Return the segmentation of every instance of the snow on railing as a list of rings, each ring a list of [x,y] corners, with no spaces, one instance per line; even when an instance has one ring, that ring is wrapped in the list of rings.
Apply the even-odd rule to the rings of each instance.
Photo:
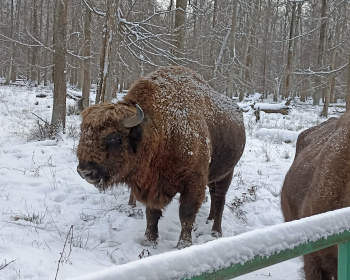
[[[116,266],[75,278],[70,278],[69,280],[124,280],[182,279],[228,279],[280,262],[340,243],[342,257],[338,259],[346,266],[350,253],[349,247],[341,243],[350,240],[350,207],[349,207],[302,219],[244,233],[237,236],[223,238],[200,245],[196,245],[177,251],[165,253],[122,265]],[[345,270],[339,273],[338,279],[349,279],[349,270]]]

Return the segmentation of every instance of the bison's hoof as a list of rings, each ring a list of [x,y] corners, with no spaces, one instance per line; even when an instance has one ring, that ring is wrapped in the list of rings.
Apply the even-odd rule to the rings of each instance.
[[[141,245],[145,247],[152,247],[153,249],[157,249],[156,248],[158,244],[158,239],[154,240],[150,240],[146,238],[148,237],[146,237],[141,241]]]
[[[218,238],[222,237],[222,233],[216,230],[212,230],[211,235],[216,238]]]
[[[184,240],[179,240],[179,241],[176,247],[179,249],[182,249],[188,247],[192,245],[192,241]]]

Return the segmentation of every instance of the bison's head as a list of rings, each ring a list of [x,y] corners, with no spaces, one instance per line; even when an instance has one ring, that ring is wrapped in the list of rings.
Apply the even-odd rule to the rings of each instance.
[[[100,189],[104,189],[116,183],[122,182],[127,175],[132,171],[132,158],[136,153],[142,137],[142,128],[140,124],[143,122],[144,115],[142,110],[137,104],[135,114],[135,106],[130,104],[112,104],[103,103],[84,109],[82,113],[81,136],[77,151],[79,162],[77,170],[81,177],[87,181]]]

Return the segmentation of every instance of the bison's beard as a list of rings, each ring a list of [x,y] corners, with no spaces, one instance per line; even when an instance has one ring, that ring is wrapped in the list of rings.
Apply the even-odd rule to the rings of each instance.
[[[110,187],[106,184],[104,179],[100,179],[99,182],[95,183],[94,184],[95,187],[101,191],[103,191],[109,188]]]
[[[114,176],[112,177],[102,178],[96,183],[95,181],[94,186],[101,191],[101,192],[111,188],[119,183],[120,183],[119,176]]]

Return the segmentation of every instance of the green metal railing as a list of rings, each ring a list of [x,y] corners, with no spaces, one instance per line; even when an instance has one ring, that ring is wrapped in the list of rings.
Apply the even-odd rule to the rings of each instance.
[[[77,277],[69,280],[134,280],[145,279],[150,280],[159,279],[168,280],[172,279],[213,280],[231,279],[244,274],[300,256],[332,246],[338,245],[338,280],[350,280],[350,207],[348,207],[290,222],[251,231],[232,237],[224,238],[204,244],[190,247],[182,250],[169,252],[105,269],[100,272],[93,273]],[[226,267],[220,268],[219,264]]]
[[[326,239],[322,238],[314,242],[309,242],[305,244],[302,244],[292,249],[287,249],[267,257],[256,256],[251,260],[243,264],[236,264],[216,271],[204,273],[199,276],[189,278],[193,280],[220,280],[231,279],[257,270],[266,267],[300,256],[326,248],[338,244],[338,280],[350,280],[350,231],[346,231],[342,233],[330,236]],[[187,277],[182,279],[188,279]]]

